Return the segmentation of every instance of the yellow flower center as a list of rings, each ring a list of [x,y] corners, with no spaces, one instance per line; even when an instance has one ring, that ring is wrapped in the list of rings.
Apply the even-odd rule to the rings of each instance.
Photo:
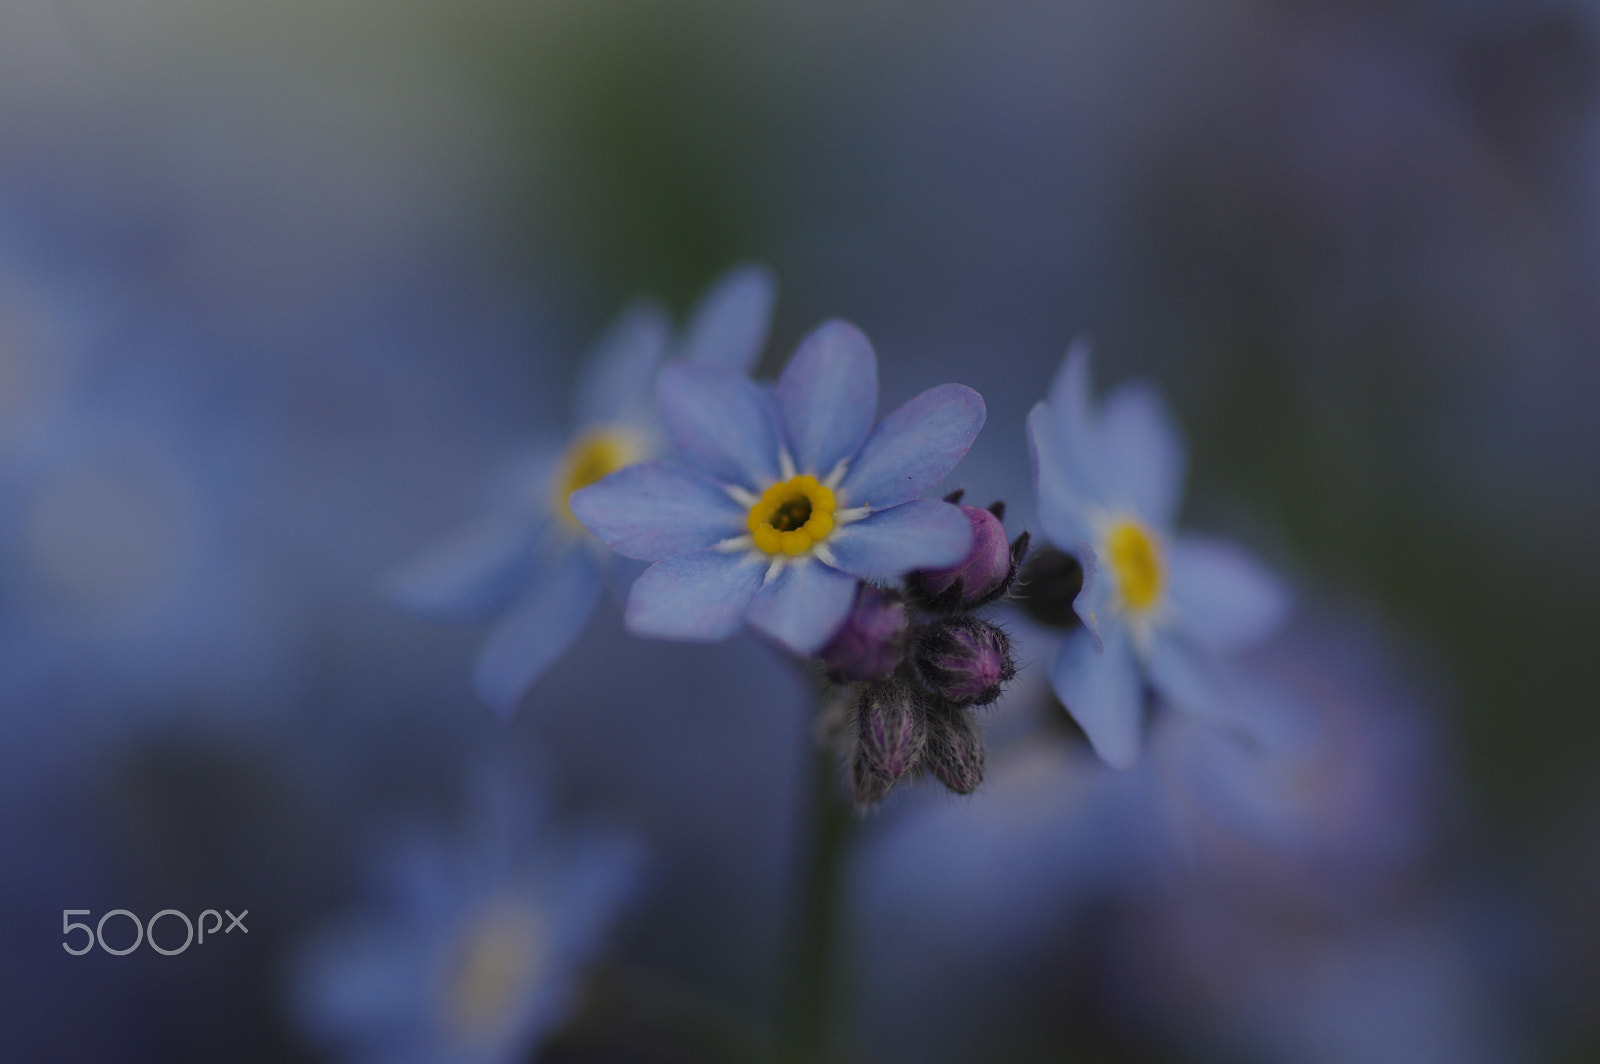
[[[1135,520],[1123,520],[1111,527],[1105,538],[1106,551],[1124,606],[1132,612],[1141,612],[1153,606],[1160,597],[1165,582],[1159,543],[1154,534]]]
[[[809,473],[770,486],[748,512],[747,525],[757,547],[769,555],[802,556],[827,537],[834,528],[836,503],[834,493]]]
[[[556,510],[574,528],[582,528],[570,509],[569,501],[573,492],[597,482],[612,473],[644,458],[644,447],[634,436],[618,430],[602,429],[585,433],[571,444],[560,460],[560,472],[555,481]]]
[[[451,1027],[469,1041],[485,1041],[500,1036],[514,1020],[517,1007],[526,1001],[540,974],[543,965],[547,935],[546,922],[538,911],[523,901],[501,897],[488,903],[465,930],[444,988],[442,1007]]]

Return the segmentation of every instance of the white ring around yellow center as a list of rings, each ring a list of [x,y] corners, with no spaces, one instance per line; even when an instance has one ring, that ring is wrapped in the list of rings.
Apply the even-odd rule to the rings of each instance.
[[[1159,540],[1154,533],[1139,522],[1131,519],[1121,519],[1106,529],[1104,540],[1109,567],[1114,575],[1123,606],[1131,613],[1143,613],[1154,607],[1160,600],[1165,584],[1164,564]]]
[[[576,491],[597,482],[612,473],[642,460],[645,456],[645,447],[636,436],[623,430],[604,428],[589,431],[580,436],[566,449],[558,463],[558,472],[554,480],[554,508],[571,528],[583,528],[570,509],[570,497]]]
[[[771,485],[748,510],[747,527],[757,548],[769,555],[799,556],[808,553],[834,530],[837,502],[833,491],[808,473]]]

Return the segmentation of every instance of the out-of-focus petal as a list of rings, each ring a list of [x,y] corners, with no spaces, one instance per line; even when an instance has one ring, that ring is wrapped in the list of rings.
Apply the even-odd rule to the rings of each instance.
[[[394,571],[385,581],[388,596],[405,610],[441,620],[479,620],[489,618],[513,599],[535,567],[538,543],[546,522],[506,517],[486,520],[472,526]]]
[[[813,558],[807,558],[786,567],[779,576],[755,595],[746,612],[746,619],[753,626],[799,655],[808,656],[817,652],[836,632],[850,611],[856,592],[855,578],[832,568]]]
[[[869,505],[879,510],[917,497],[937,483],[964,457],[985,421],[986,410],[980,394],[960,384],[947,384],[925,391],[885,417],[869,435],[840,485],[839,498],[842,506]]]
[[[1186,632],[1171,626],[1163,626],[1153,633],[1147,664],[1151,683],[1160,694],[1179,708],[1220,726],[1233,726],[1241,715],[1230,707],[1231,695],[1226,665],[1193,643]]]
[[[1048,438],[1060,466],[1077,486],[1074,494],[1097,500],[1102,486],[1099,474],[1096,422],[1091,402],[1090,348],[1087,341],[1080,339],[1073,342],[1053,380],[1046,399],[1052,417],[1051,434]],[[1040,446],[1047,441],[1041,437]]]
[[[1058,423],[1060,416],[1048,403],[1040,402],[1034,406],[1027,419],[1027,433],[1034,472],[1038,518],[1046,537],[1060,549],[1072,551],[1076,543],[1093,541],[1094,535],[1087,518],[1090,508],[1090,489],[1073,464],[1066,460]]]
[[[1076,613],[1098,650],[1101,643],[1100,624],[1113,593],[1110,579],[1104,570],[1097,553],[1087,542],[1079,541],[1075,546],[1073,552],[1078,559],[1083,572],[1083,584],[1073,604]]]
[[[842,460],[858,451],[871,429],[877,408],[878,386],[876,357],[868,340],[854,325],[835,319],[818,327],[804,338],[774,387],[774,399],[798,470],[824,477]]]
[[[1178,625],[1205,649],[1219,653],[1232,653],[1259,642],[1278,628],[1290,610],[1292,596],[1287,586],[1248,552],[1228,542],[1201,536],[1185,535],[1174,537],[1169,548],[1169,600]]]
[[[1088,633],[1073,633],[1063,640],[1051,664],[1051,680],[1054,691],[1083,730],[1101,759],[1113,768],[1126,769],[1137,763],[1142,743],[1143,719],[1142,691],[1126,627],[1116,622],[1101,627],[1102,649],[1098,653]]]
[[[665,463],[643,463],[622,469],[571,495],[570,506],[578,520],[612,549],[628,557],[651,562],[670,556],[708,548],[721,540],[744,533],[745,509],[733,501],[721,486],[698,473]]]
[[[667,349],[671,334],[670,319],[659,306],[650,301],[639,301],[629,306],[607,327],[584,364],[576,381],[573,402],[574,426],[580,429],[588,425],[633,421],[647,413],[653,392],[654,374]]]
[[[758,360],[768,335],[776,291],[776,283],[768,270],[753,264],[743,264],[732,268],[722,275],[699,301],[686,328],[679,355],[688,361],[727,368],[748,374]]]
[[[961,561],[970,549],[972,540],[971,524],[957,506],[938,501],[916,500],[871,515],[864,519],[841,527],[826,540],[826,545],[843,571],[865,579],[894,580],[912,570],[948,567]]]
[[[1097,452],[1102,474],[1100,479],[1109,501],[1125,505],[1141,518],[1158,528],[1169,527],[1181,501],[1187,461],[1186,449],[1175,422],[1158,392],[1144,382],[1131,382],[1116,389],[1102,403],[1099,416]]]
[[[745,609],[761,584],[768,563],[752,552],[727,552],[708,550],[667,558],[653,564],[633,585],[624,615],[628,629],[638,636],[693,641],[718,641],[734,633],[742,626]]]
[[[475,665],[474,682],[479,695],[502,717],[510,719],[532,683],[568,648],[583,630],[593,610],[603,583],[596,561],[585,547],[574,546],[541,573],[527,593],[495,628]]]
[[[659,375],[658,391],[662,424],[671,442],[684,458],[715,477],[759,491],[778,478],[779,433],[770,400],[755,383],[739,373],[718,367],[678,363],[666,366]]]

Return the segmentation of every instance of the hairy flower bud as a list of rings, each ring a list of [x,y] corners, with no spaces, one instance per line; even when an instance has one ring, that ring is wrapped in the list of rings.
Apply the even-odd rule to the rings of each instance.
[[[908,620],[904,601],[898,594],[863,583],[858,585],[854,605],[844,624],[818,655],[828,669],[830,678],[840,683],[881,679],[892,674],[904,658]]]
[[[1027,613],[1038,622],[1056,628],[1074,628],[1081,623],[1074,609],[1075,600],[1084,585],[1084,572],[1078,559],[1051,546],[1032,555],[1022,574],[1020,600]]]
[[[871,768],[887,780],[894,781],[906,774],[915,764],[922,751],[927,736],[926,713],[921,696],[912,683],[898,677],[869,684],[861,693],[857,705],[859,752]]]
[[[874,805],[883,800],[894,786],[893,781],[886,779],[873,770],[864,753],[858,750],[846,765],[847,783],[852,799],[859,808]]]
[[[1009,639],[1000,628],[976,617],[964,615],[938,621],[922,630],[915,652],[915,664],[920,677],[930,690],[955,706],[988,705],[997,699],[1004,685],[1014,677],[1016,669],[1011,657]]]
[[[969,711],[953,707],[943,707],[943,711],[935,711],[927,717],[927,738],[923,756],[924,766],[949,789],[961,794],[971,793],[981,784],[984,772],[984,747],[981,735]]]

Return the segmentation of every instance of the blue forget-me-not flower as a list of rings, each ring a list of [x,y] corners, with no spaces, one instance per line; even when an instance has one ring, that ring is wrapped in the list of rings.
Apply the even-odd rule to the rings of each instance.
[[[630,839],[593,830],[559,832],[540,822],[538,798],[503,777],[490,777],[473,829],[458,839],[434,830],[416,832],[382,856],[377,904],[315,935],[295,958],[289,990],[299,1025],[313,1041],[341,1050],[343,1059],[390,1064],[509,1064],[523,1059],[562,1024],[574,1007],[584,973],[601,954],[609,930],[638,885],[642,854]]]
[[[770,392],[731,368],[682,363],[664,368],[659,379],[660,422],[682,463],[657,462],[634,465],[572,495],[572,509],[582,523],[620,554],[653,563],[631,589],[625,617],[630,630],[642,636],[707,641],[723,639],[747,623],[799,655],[816,654],[843,623],[855,600],[858,580],[893,581],[911,570],[952,566],[966,557],[973,536],[967,518],[954,504],[919,499],[963,458],[985,420],[982,397],[964,385],[948,384],[923,392],[874,425],[878,396],[877,359],[865,335],[847,322],[830,320],[805,337]]]
[[[675,351],[669,321],[658,308],[646,302],[632,305],[605,332],[581,370],[572,399],[570,433],[565,444],[536,457],[502,509],[403,569],[391,581],[392,594],[401,604],[418,613],[455,620],[503,614],[474,666],[475,688],[500,715],[510,717],[528,689],[583,631],[603,589],[610,556],[576,521],[567,501],[574,491],[660,451],[660,434],[654,420],[653,399],[657,368],[670,353],[697,367],[742,373],[752,367],[765,343],[775,291],[770,275],[755,266],[741,266],[726,273],[699,303]]]
[[[1027,428],[1034,468],[1039,520],[1047,540],[1081,562],[1084,582],[1073,607],[1084,628],[1064,638],[1050,665],[1053,688],[1105,762],[1121,769],[1133,765],[1141,752],[1145,680],[1176,707],[1213,719],[1224,714],[1225,684],[1217,663],[1269,634],[1288,612],[1289,592],[1249,554],[1227,542],[1172,531],[1185,473],[1185,447],[1163,402],[1153,388],[1135,381],[1114,390],[1096,409],[1091,406],[1088,351],[1081,343],[1070,350],[1047,395],[1029,414]]]

